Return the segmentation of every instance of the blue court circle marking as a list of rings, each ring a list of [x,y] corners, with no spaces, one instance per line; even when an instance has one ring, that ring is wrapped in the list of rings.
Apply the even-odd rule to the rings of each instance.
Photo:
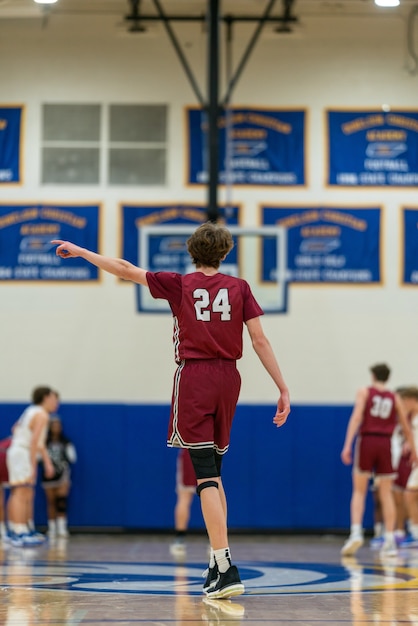
[[[183,595],[201,596],[203,582],[202,573],[207,565],[191,563],[180,564],[169,562],[145,563],[73,561],[57,562],[36,560],[32,562],[0,563],[0,589],[25,588],[73,592],[129,594],[170,596]],[[248,595],[261,596],[265,595],[318,594],[349,592],[354,589],[364,591],[391,589],[418,589],[418,569],[403,567],[352,563],[348,566],[343,564],[303,563],[238,562],[238,567]]]

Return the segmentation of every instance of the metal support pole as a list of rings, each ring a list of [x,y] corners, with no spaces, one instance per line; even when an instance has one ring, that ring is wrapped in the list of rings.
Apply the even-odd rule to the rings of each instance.
[[[166,19],[171,22],[182,22],[186,23],[190,22],[203,23],[207,21],[206,15],[184,15],[166,14]],[[258,16],[253,15],[240,15],[238,16],[232,16],[220,17],[220,22],[226,22],[231,20],[235,23],[258,23],[260,19]],[[293,22],[298,22],[297,18],[292,16],[288,18],[281,16],[274,17],[270,17],[265,20],[266,23],[278,25],[282,23]],[[159,15],[141,14],[141,21],[152,22],[158,22],[162,20]],[[135,21],[136,17],[132,15],[128,15],[123,18],[128,21]],[[82,15],[96,15],[96,13],[94,12],[83,11]],[[62,11],[55,13],[61,15],[66,14]],[[79,13],[68,13],[75,16]]]
[[[132,22],[129,31],[133,33],[140,32],[144,32],[146,28],[142,26],[140,22],[140,4],[141,0],[130,0],[131,6],[131,16]]]
[[[224,108],[225,120],[225,210],[226,218],[231,213],[232,209],[233,170],[232,166],[233,150],[233,127],[232,118],[233,116],[229,100],[227,107]],[[231,80],[233,63],[232,54],[233,32],[233,21],[226,21],[225,44],[225,75],[227,86]]]
[[[208,173],[209,177],[208,182],[208,201],[207,216],[210,221],[216,222],[219,216],[218,199],[219,155],[219,137],[218,126],[219,104],[219,7],[220,0],[208,0],[208,108],[207,112],[208,124]]]

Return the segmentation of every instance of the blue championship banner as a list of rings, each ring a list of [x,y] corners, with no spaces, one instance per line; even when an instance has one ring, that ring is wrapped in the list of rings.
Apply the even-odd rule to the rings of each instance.
[[[0,106],[0,184],[13,183],[13,184],[20,183],[22,178],[21,169],[21,157],[22,153],[21,142],[22,132],[21,128],[22,122],[22,106]]]
[[[0,281],[98,281],[98,269],[81,258],[62,259],[55,254],[56,246],[50,243],[52,239],[68,240],[94,251],[98,251],[99,206],[39,205],[0,205]]]
[[[288,281],[295,283],[355,283],[360,284],[381,282],[380,256],[381,246],[381,208],[348,209],[323,207],[287,208],[262,207],[262,224],[281,226],[287,229],[288,273]],[[263,281],[273,281],[276,272],[275,261],[275,242],[266,240],[263,249]]]
[[[305,110],[231,109],[220,116],[218,121],[219,133],[219,184],[279,186],[305,186]],[[188,145],[189,153],[188,184],[206,184],[208,180],[207,153],[207,129],[206,114],[202,109],[189,108],[188,112]]]
[[[187,250],[186,242],[190,234],[183,234],[164,230],[163,234],[158,233],[160,228],[165,227],[191,226],[197,227],[207,220],[206,207],[194,205],[179,205],[141,206],[122,205],[122,257],[134,264],[141,266],[151,271],[168,271],[184,274],[195,270]],[[137,287],[137,303],[138,311],[151,312],[170,312],[169,307],[165,301],[155,300],[150,296],[148,290]],[[238,246],[235,240],[235,245],[222,267],[223,272],[238,275]],[[220,208],[221,220],[227,225],[238,225],[239,217],[239,207]],[[141,240],[146,249],[141,248]]]
[[[372,111],[356,111],[346,112],[329,110],[327,114],[328,122],[328,150],[329,160],[327,178],[328,185],[353,186],[382,186],[405,187],[418,185],[418,112],[402,111],[394,112]]]
[[[414,285],[418,285],[418,208],[403,208],[403,271],[402,280],[403,284]]]

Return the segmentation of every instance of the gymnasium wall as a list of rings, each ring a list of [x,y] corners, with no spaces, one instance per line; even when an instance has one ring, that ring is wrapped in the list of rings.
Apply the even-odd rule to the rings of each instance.
[[[305,16],[295,35],[279,36],[266,27],[238,83],[231,103],[238,106],[305,107],[308,112],[308,185],[303,189],[235,187],[232,202],[242,205],[244,227],[259,224],[258,204],[286,205],[383,206],[383,283],[378,286],[290,286],[287,314],[265,316],[264,323],[289,385],[294,406],[288,424],[276,433],[270,423],[277,392],[247,343],[240,369],[244,381],[233,436],[233,446],[225,464],[225,478],[231,500],[230,522],[233,527],[324,528],[347,527],[350,471],[338,459],[356,388],[368,383],[368,365],[383,359],[393,366],[392,385],[416,383],[418,289],[400,287],[400,207],[416,205],[416,191],[409,189],[330,189],[325,187],[324,110],[328,107],[380,107],[384,102],[399,108],[415,108],[418,77],[407,72],[406,21],[393,12],[378,13],[373,17],[329,13]],[[52,18],[44,28],[40,19],[0,20],[0,104],[25,104],[24,185],[0,188],[1,203],[102,203],[101,253],[120,256],[120,203],[205,202],[206,189],[184,186],[185,144],[184,107],[196,104],[193,92],[161,26],[154,25],[147,35],[127,35],[116,16],[67,16]],[[134,288],[106,275],[95,285],[0,284],[0,435],[4,435],[37,384],[49,384],[60,391],[66,428],[78,445],[80,460],[75,470],[70,522],[78,526],[171,527],[173,502],[174,452],[165,449],[165,432],[174,366],[171,342],[171,318],[167,315],[137,315]],[[41,108],[43,103],[169,103],[168,184],[160,187],[56,186],[41,184]],[[199,26],[175,26],[202,89],[206,81],[206,39]],[[235,29],[234,58],[237,63],[254,28],[241,25]]]

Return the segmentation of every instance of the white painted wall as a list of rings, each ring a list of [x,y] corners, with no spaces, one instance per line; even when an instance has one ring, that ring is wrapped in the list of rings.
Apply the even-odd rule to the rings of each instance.
[[[416,328],[418,289],[400,287],[400,206],[418,204],[417,192],[410,190],[327,189],[324,185],[324,111],[326,107],[378,107],[387,102],[394,108],[417,107],[418,77],[407,72],[406,24],[391,11],[381,16],[312,16],[304,18],[297,34],[285,39],[267,31],[257,45],[234,93],[233,104],[253,106],[304,107],[308,109],[308,157],[309,185],[304,189],[235,188],[232,200],[243,205],[245,225],[258,224],[258,204],[328,204],[336,206],[381,205],[384,209],[384,285],[380,287],[291,286],[288,313],[282,316],[265,316],[264,325],[282,365],[295,403],[350,404],[357,386],[368,383],[368,365],[384,359],[393,366],[393,385],[417,383],[418,334]],[[153,26],[151,35],[123,35],[114,17],[54,18],[45,29],[38,20],[0,20],[0,103],[22,103],[26,105],[24,186],[0,188],[0,202],[100,202],[103,206],[102,252],[115,257],[120,254],[120,226],[119,203],[205,202],[205,189],[184,187],[185,142],[184,106],[197,104],[184,73],[161,26]],[[35,384],[51,384],[60,390],[64,401],[143,402],[169,402],[174,368],[171,344],[171,317],[136,314],[134,288],[107,275],[95,286],[56,286],[0,284],[0,401],[24,401]],[[40,128],[41,104],[58,102],[117,103],[169,103],[169,156],[168,179],[166,187],[120,188],[103,186],[66,188],[40,185]],[[246,342],[245,357],[239,365],[243,376],[242,402],[274,402],[276,391]],[[175,26],[203,90],[206,82],[206,40],[198,25]],[[234,53],[236,62],[253,28],[237,26]]]

